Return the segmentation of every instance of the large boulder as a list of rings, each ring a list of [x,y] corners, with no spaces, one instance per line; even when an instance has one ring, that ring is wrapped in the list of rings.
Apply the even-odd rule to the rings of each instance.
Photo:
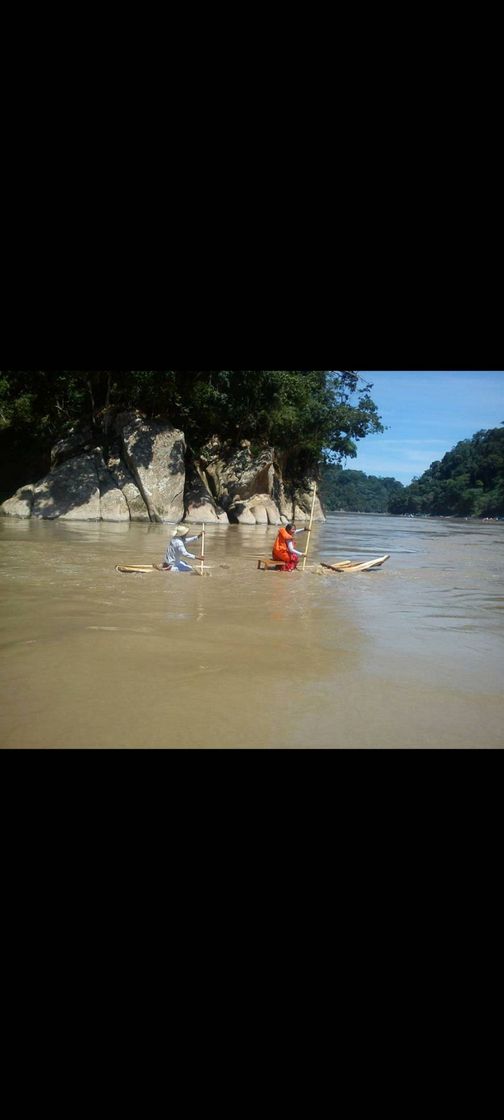
[[[59,466],[70,459],[75,457],[84,452],[88,452],[92,450],[94,445],[93,434],[90,427],[86,427],[82,429],[72,429],[66,437],[55,444],[51,451],[51,469]]]
[[[121,429],[123,457],[144,500],[151,521],[162,522],[166,521],[177,522],[184,517],[185,456],[186,446],[184,433],[169,424],[147,423],[140,415],[131,415]]]
[[[259,454],[254,455],[249,441],[243,440],[238,449],[231,452],[221,446],[219,440],[213,439],[204,449],[200,456],[199,465],[200,473],[214,499],[226,512],[233,503],[247,501],[255,495],[265,493],[271,496],[275,472],[273,460],[274,453],[271,448],[265,448]]]
[[[270,525],[277,526],[281,524],[281,517],[279,509],[277,505],[273,499],[269,497],[259,495],[259,504],[256,503],[253,507],[254,510],[261,509],[266,513],[267,520]],[[262,516],[261,521],[265,520]]]
[[[235,502],[232,507],[230,507],[228,516],[231,523],[235,524],[256,525],[257,523],[255,515],[254,515],[246,502]]]
[[[100,490],[94,454],[86,454],[70,460],[59,467],[50,471],[46,477],[34,485],[33,493],[32,517],[51,520],[57,518],[69,520],[96,521],[101,520],[100,499]]]
[[[294,521],[309,520],[311,513],[313,501],[315,482],[307,480],[302,488],[296,492],[296,499],[294,513]],[[314,505],[314,514],[313,518],[314,522],[323,522],[326,520],[318,494]]]
[[[101,448],[92,448],[92,429],[75,430],[53,447],[51,473],[39,483],[25,486],[0,506],[0,513],[11,516],[116,521],[141,521],[239,524],[276,526],[295,520],[302,523],[308,521],[312,505],[314,483],[308,479],[295,496],[283,480],[288,474],[286,457],[269,446],[254,452],[249,441],[243,441],[238,448],[223,444],[214,436],[186,474],[184,433],[167,423],[149,423],[138,410],[117,414],[110,432],[112,441],[106,463]],[[318,497],[313,511],[316,522],[325,520]]]
[[[33,484],[28,484],[22,487],[10,498],[3,502],[0,506],[0,513],[5,516],[12,516],[25,519],[31,517],[34,493],[34,489]]]
[[[273,489],[273,495],[279,510],[281,519],[284,524],[290,522],[302,522],[309,521],[311,513],[315,482],[307,479],[302,487],[293,494],[292,488],[285,485],[282,469],[278,468]],[[325,518],[320,501],[317,495],[314,508],[314,522],[324,522]]]
[[[130,520],[130,512],[125,496],[105,464],[101,451],[96,457],[96,464],[100,490],[100,502],[101,520],[108,522],[122,522]]]
[[[187,473],[184,499],[185,515],[184,520],[189,523],[229,523],[228,515],[214,500],[205,482],[194,467]]]
[[[228,517],[230,522],[234,523],[272,525],[277,526],[281,524],[281,517],[278,507],[268,494],[255,494],[245,502],[235,500],[228,509]]]
[[[280,468],[276,473],[273,488],[273,496],[278,509],[282,523],[287,523],[293,520],[294,504],[292,498],[286,494],[282,470]]]
[[[268,525],[268,516],[267,511],[264,505],[256,504],[250,507],[250,511],[254,518],[256,524]]]
[[[314,483],[308,480],[296,496],[288,493],[283,474],[286,464],[286,456],[277,454],[271,446],[254,453],[250,441],[243,440],[236,450],[223,446],[215,436],[202,451],[197,466],[199,475],[215,503],[224,509],[231,523],[265,524],[265,511],[267,523],[277,525],[296,519],[304,521],[310,518]],[[318,498],[314,510],[314,521],[326,520]]]
[[[125,467],[121,459],[118,448],[114,448],[110,454],[107,463],[108,470],[115,486],[119,489],[126,503],[131,521],[150,521],[149,514],[144,500],[130,473]]]

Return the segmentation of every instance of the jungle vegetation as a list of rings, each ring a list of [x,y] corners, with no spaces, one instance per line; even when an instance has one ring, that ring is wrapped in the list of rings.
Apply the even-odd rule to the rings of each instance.
[[[472,438],[461,441],[439,461],[435,461],[420,478],[415,478],[410,485],[392,495],[389,505],[389,512],[395,514],[472,517],[495,517],[504,515],[504,427],[478,431]]]
[[[320,491],[326,511],[347,511],[356,512],[387,513],[392,498],[400,495],[403,489],[402,483],[393,478],[385,478],[370,476],[361,471],[344,469],[338,464],[328,464],[323,467]]]

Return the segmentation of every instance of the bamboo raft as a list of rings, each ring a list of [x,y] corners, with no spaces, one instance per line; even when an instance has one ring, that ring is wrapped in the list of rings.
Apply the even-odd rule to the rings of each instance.
[[[380,567],[390,558],[390,553],[370,561],[361,563],[349,561],[336,562],[332,564],[321,563],[321,567],[336,572],[345,573],[351,573],[364,572],[374,570]]]
[[[166,571],[169,569],[165,569],[160,565],[156,565],[152,564],[150,565],[116,565],[115,569],[117,572],[124,573],[143,574],[150,573],[154,571]]]
[[[171,570],[160,564],[153,564],[149,565],[115,565],[116,572],[124,574],[149,574],[155,571],[162,572],[169,574]],[[206,575],[209,566],[202,563],[200,568],[192,568],[193,574],[200,575]]]
[[[271,570],[282,571],[284,570],[284,562],[270,559],[266,558],[259,558],[257,566],[257,570],[262,570],[267,571]]]
[[[335,561],[333,564],[321,563],[321,567],[334,572],[345,573],[353,573],[364,572],[374,570],[380,567],[390,558],[390,554],[386,554],[373,560],[361,563],[348,560],[342,561]],[[264,571],[284,571],[284,566],[283,562],[261,557],[258,562],[257,569]]]

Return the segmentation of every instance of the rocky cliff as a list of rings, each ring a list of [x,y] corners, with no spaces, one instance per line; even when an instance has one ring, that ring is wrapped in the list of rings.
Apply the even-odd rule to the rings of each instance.
[[[237,448],[224,447],[215,437],[195,459],[188,455],[184,433],[167,423],[148,423],[141,414],[130,412],[117,415],[105,442],[98,443],[90,430],[75,431],[53,448],[50,471],[45,478],[24,486],[0,506],[0,513],[7,516],[94,521],[138,521],[258,524],[280,525],[291,520],[306,521],[311,511],[314,481],[308,479],[304,489],[294,494],[285,482],[283,460],[268,446],[255,453],[247,440]],[[317,521],[324,521],[324,513],[317,497],[314,516]]]

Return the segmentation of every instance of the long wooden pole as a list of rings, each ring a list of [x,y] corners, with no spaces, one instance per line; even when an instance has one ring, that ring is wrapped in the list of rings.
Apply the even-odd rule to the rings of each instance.
[[[201,567],[200,571],[202,576],[204,573],[205,547],[205,523],[203,523],[202,532],[202,539],[201,558],[202,556],[201,563]]]
[[[315,504],[317,495],[317,483],[315,483],[309,527],[308,537],[305,552],[305,556],[303,562],[302,571],[304,572],[306,567],[306,563],[308,555],[310,545],[311,537],[314,515]]]

